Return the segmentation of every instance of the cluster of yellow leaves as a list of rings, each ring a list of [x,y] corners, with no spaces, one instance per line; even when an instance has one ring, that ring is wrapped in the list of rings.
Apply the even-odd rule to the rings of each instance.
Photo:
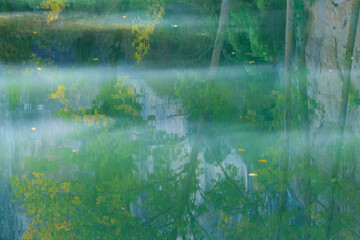
[[[81,108],[80,106],[78,111],[76,111],[71,107],[68,106],[68,101],[66,98],[66,92],[67,88],[63,85],[59,85],[56,92],[51,94],[50,93],[50,98],[53,99],[60,99],[60,101],[64,106],[65,107],[61,108],[57,114],[59,116],[71,116],[74,121],[78,121],[85,122],[88,126],[105,127],[114,122],[115,121],[111,118],[110,118],[103,114],[99,114],[97,110],[95,110],[93,114],[88,114],[86,110],[82,107]]]
[[[58,19],[59,14],[67,7],[69,7],[69,4],[66,3],[66,0],[46,0],[42,2],[38,8],[50,10],[44,13],[47,17],[47,23],[49,23],[53,21]]]
[[[83,122],[90,126],[95,126],[99,128],[106,127],[115,122],[115,120],[109,117],[104,114],[100,114],[97,109],[91,111],[87,111],[84,107],[80,106],[78,110],[74,110],[74,108],[68,105],[68,100],[66,97],[66,92],[67,88],[63,85],[59,85],[55,93],[50,94],[50,99],[60,99],[61,104],[63,104],[63,108],[61,108],[56,115],[63,117],[69,117],[73,120],[79,122]],[[111,94],[111,98],[114,102],[113,103],[113,108],[118,111],[130,115],[137,116],[138,114],[137,110],[126,102],[132,102],[136,99],[138,95],[133,91],[131,86],[125,84],[124,80],[130,78],[126,75],[125,78],[119,77],[114,87],[115,92]]]
[[[73,200],[72,199],[72,203],[76,205],[80,205],[81,203],[81,201],[79,197],[75,196]]]
[[[124,79],[123,77],[119,77],[115,86],[114,87],[116,92],[113,94],[111,94],[111,98],[116,101],[118,101],[121,103],[114,105],[114,109],[124,113],[126,114],[130,114],[134,116],[138,116],[138,112],[132,107],[128,104],[124,103],[124,99],[127,98],[131,99],[135,99],[137,96],[132,90],[130,86],[125,85]],[[127,78],[126,76],[125,79]]]
[[[81,202],[80,197],[70,195],[70,182],[59,183],[47,178],[44,178],[44,173],[32,172],[33,177],[28,177],[26,174],[21,181],[18,176],[11,178],[11,184],[16,198],[22,201],[26,210],[25,214],[31,217],[32,220],[23,236],[24,239],[68,239],[76,233],[72,231],[71,215],[76,215],[78,206]]]
[[[224,212],[220,210],[221,211],[218,211],[219,216],[221,221],[220,221],[218,226],[217,229],[219,231],[224,231],[224,237],[226,237],[226,239],[229,235],[230,224],[228,223],[231,221],[231,217],[229,216]]]
[[[138,63],[141,61],[144,56],[148,54],[150,48],[150,44],[149,42],[150,36],[154,31],[155,27],[162,18],[164,12],[164,8],[162,0],[156,0],[151,4],[149,4],[146,10],[145,16],[146,18],[145,23],[141,21],[141,17],[138,17],[138,24],[133,21],[132,28],[132,33],[135,34],[136,32],[136,37],[133,41],[132,46],[136,48],[135,57]]]
[[[220,217],[223,221],[223,222],[227,224],[231,219],[231,217],[226,214],[226,213],[222,211],[218,211],[218,213]]]
[[[65,182],[61,184],[61,189],[63,189],[66,193],[70,192],[70,187],[71,183],[69,182]]]
[[[53,99],[60,99],[62,104],[66,104],[68,102],[66,98],[65,97],[65,93],[67,89],[64,85],[59,85],[61,86],[58,86],[56,93],[50,94],[50,98]]]
[[[79,111],[77,112],[73,112],[72,116],[75,121],[80,121],[85,123],[89,126],[95,126],[99,128],[102,127],[106,127],[110,124],[108,123],[113,123],[114,121],[113,119],[108,117],[104,114],[99,114],[97,110],[95,109],[93,114],[87,114],[87,112],[83,107],[79,107]]]
[[[66,92],[67,88],[63,85],[59,85],[55,93],[50,94],[50,99],[60,99],[60,101],[64,106],[58,111],[57,116],[67,117],[71,117],[72,120],[79,122],[83,122],[90,126],[95,126],[99,128],[106,127],[115,122],[115,120],[109,117],[104,114],[100,114],[97,109],[96,109],[90,113],[85,108],[80,106],[78,110],[74,110],[74,108],[68,105],[68,101],[66,97]],[[115,93],[111,94],[111,98],[114,102],[113,108],[118,111],[130,115],[137,116],[138,114],[137,110],[130,105],[126,103],[125,104],[126,100],[136,99],[137,95],[133,92],[131,86],[125,85],[123,77],[119,77],[114,87]],[[126,80],[129,77],[125,77]]]
[[[85,239],[81,232],[84,230],[84,219],[95,226],[102,227],[111,228],[111,231],[103,239],[123,239],[124,234],[122,226],[136,225],[136,220],[131,214],[128,207],[118,194],[114,195],[102,195],[99,191],[96,200],[96,204],[103,209],[107,208],[111,201],[111,208],[108,212],[90,210],[86,207],[91,206],[88,198],[83,196],[84,190],[75,185],[74,189],[71,188],[72,183],[68,182],[58,182],[44,177],[43,173],[33,172],[34,177],[24,175],[22,179],[18,177],[11,177],[12,188],[17,199],[21,201],[26,210],[25,214],[31,218],[31,222],[23,236],[24,239]],[[117,214],[111,214],[112,211]]]
[[[35,178],[39,178],[43,177],[44,174],[42,173],[32,172],[32,174],[33,174]]]
[[[131,214],[126,202],[123,201],[120,194],[107,194],[101,195],[103,187],[97,186],[96,208],[107,209],[110,203],[111,208],[106,212],[100,211],[100,212],[88,209],[92,202],[91,197],[86,196],[87,192],[74,182],[60,182],[44,177],[44,173],[33,172],[31,176],[24,175],[21,179],[13,176],[10,180],[15,197],[22,202],[26,210],[25,215],[31,217],[31,222],[23,236],[24,239],[84,239],[84,236],[80,234],[84,227],[84,219],[93,224],[100,227],[107,227],[112,229],[104,239],[123,239],[122,226],[136,225],[136,220]],[[112,212],[116,212],[116,214],[108,214]]]

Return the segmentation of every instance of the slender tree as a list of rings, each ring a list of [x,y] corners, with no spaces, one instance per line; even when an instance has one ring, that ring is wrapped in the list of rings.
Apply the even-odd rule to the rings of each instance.
[[[284,130],[284,150],[281,169],[282,169],[281,188],[278,210],[278,226],[275,235],[275,239],[280,239],[281,229],[281,220],[285,209],[286,201],[286,197],[288,180],[289,153],[290,143],[290,119],[291,97],[291,63],[292,53],[293,37],[294,15],[294,0],[287,0],[286,26],[285,59],[285,108],[284,115],[285,119]]]
[[[338,174],[339,165],[342,152],[341,150],[343,145],[343,138],[345,126],[347,110],[349,93],[351,75],[352,61],[354,46],[356,35],[358,23],[360,3],[360,0],[354,0],[352,7],[352,11],[350,23],[350,27],[347,42],[345,59],[343,79],[343,87],[339,119],[339,126],[337,134],[335,160],[332,167],[332,180],[337,178]],[[335,211],[335,195],[336,181],[332,181],[331,192],[331,196],[329,210],[328,219],[328,223],[326,235],[326,239],[331,239],[332,232],[333,222]]]
[[[219,62],[220,57],[223,46],[224,39],[226,31],[227,24],[228,22],[231,4],[231,0],[222,0],[221,8],[218,27],[217,33],[214,45],[210,67],[210,76],[213,77],[216,73],[218,68]]]

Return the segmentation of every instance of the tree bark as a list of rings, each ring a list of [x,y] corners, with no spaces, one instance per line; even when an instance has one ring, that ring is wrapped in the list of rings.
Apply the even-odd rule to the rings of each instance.
[[[294,0],[287,0],[286,26],[285,56],[285,97],[284,126],[284,150],[282,164],[281,168],[282,172],[280,198],[279,197],[278,216],[278,225],[277,229],[275,233],[275,239],[280,239],[282,223],[282,218],[285,208],[286,204],[286,200],[288,180],[289,155],[290,141],[290,119],[291,97],[291,63],[292,53],[293,37],[294,15]]]
[[[343,138],[345,126],[347,110],[349,90],[350,86],[351,73],[354,44],[356,36],[359,14],[360,0],[354,0],[352,7],[352,11],[350,23],[350,27],[348,37],[346,49],[345,61],[343,79],[343,87],[341,103],[339,119],[339,127],[337,135],[335,160],[332,167],[331,195],[329,211],[328,220],[328,225],[326,235],[326,239],[331,239],[333,222],[334,215],[335,209],[335,190],[337,182],[336,179],[338,176],[338,172],[341,155],[341,151],[343,144]],[[341,69],[338,70],[341,71]]]
[[[227,24],[228,22],[231,4],[231,0],[222,0],[219,22],[216,38],[214,43],[214,47],[210,66],[210,77],[212,77],[216,75],[218,69],[220,57],[223,46],[224,39],[226,31]]]

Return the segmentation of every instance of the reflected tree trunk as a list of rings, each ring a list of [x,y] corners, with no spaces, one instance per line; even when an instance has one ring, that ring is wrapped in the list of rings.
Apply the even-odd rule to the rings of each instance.
[[[229,17],[230,10],[231,4],[231,0],[222,0],[221,8],[218,27],[217,33],[214,45],[210,67],[210,77],[214,77],[216,74],[218,69],[220,57],[222,51],[224,39],[226,33],[226,29]]]
[[[205,111],[200,114],[198,121],[194,147],[191,152],[189,166],[185,178],[185,180],[181,194],[180,203],[178,210],[178,213],[173,223],[174,227],[170,234],[169,239],[176,240],[178,237],[178,232],[181,219],[184,214],[188,204],[191,197],[191,191],[192,185],[195,180],[198,154],[200,150],[200,143],[202,138],[202,134],[204,122],[206,117],[206,113]],[[217,72],[219,64],[219,61],[223,46],[224,38],[229,17],[231,2],[231,0],[222,0],[221,9],[217,34],[215,42],[209,71],[209,75],[210,79],[213,79]],[[206,92],[208,92],[209,82],[207,82],[206,87]],[[206,109],[206,106],[203,107]]]
[[[284,212],[286,204],[286,200],[288,180],[289,155],[290,141],[290,119],[291,97],[291,66],[292,50],[293,40],[294,6],[294,0],[287,0],[286,26],[286,31],[285,54],[285,100],[284,123],[284,150],[281,169],[282,175],[280,182],[281,186],[279,202],[278,209],[278,225],[275,234],[275,239],[280,239],[282,224],[282,219]]]
[[[350,25],[346,49],[345,61],[343,79],[343,87],[341,103],[339,121],[339,127],[337,135],[335,160],[332,167],[331,178],[332,178],[331,185],[331,196],[329,209],[328,222],[326,237],[327,239],[331,239],[333,223],[335,212],[335,191],[338,180],[337,182],[336,178],[338,177],[339,165],[342,152],[344,130],[345,128],[347,110],[350,84],[352,63],[353,53],[358,23],[359,14],[360,0],[356,0],[353,2],[352,11]],[[341,69],[338,70],[341,71]]]
[[[183,189],[182,190],[179,203],[178,212],[173,223],[174,227],[170,235],[169,239],[174,240],[178,239],[178,228],[181,223],[181,219],[185,212],[188,206],[191,195],[192,186],[195,180],[198,156],[200,148],[200,143],[202,135],[204,120],[203,116],[200,116],[198,122],[197,126],[197,130],[195,138],[195,143],[190,156],[190,160],[187,172],[184,181]]]
[[[304,169],[304,198],[305,216],[305,220],[306,226],[304,239],[308,240],[312,237],[310,235],[311,221],[311,212],[310,208],[311,202],[311,173],[310,175],[311,167],[310,138],[310,125],[309,118],[308,97],[308,93],[306,61],[305,50],[306,45],[305,28],[305,18],[306,20],[304,2],[300,1],[298,8],[299,13],[298,20],[299,18],[298,29],[298,55],[299,85],[300,105],[301,109],[300,113],[302,129],[304,141],[303,155]]]

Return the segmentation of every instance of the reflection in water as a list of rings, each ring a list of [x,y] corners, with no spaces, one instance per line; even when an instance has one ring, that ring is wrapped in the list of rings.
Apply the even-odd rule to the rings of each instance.
[[[335,11],[335,2],[325,8],[320,2],[304,5],[296,1],[293,64],[290,106],[284,87],[283,65],[286,2],[242,1],[223,1],[222,6],[231,7],[228,12],[212,1],[131,1],[47,1],[35,3],[16,1],[16,7],[6,1],[0,15],[1,47],[5,50],[0,53],[0,171],[0,239],[301,239],[360,239],[360,230],[358,224],[360,214],[358,165],[359,145],[359,87],[356,81],[357,53],[353,57],[353,69],[342,68],[340,43],[346,45],[347,39],[333,34],[334,41],[325,41],[324,59],[316,58],[312,50],[321,45],[321,41],[305,29],[317,27],[328,11]],[[336,14],[343,15],[357,9],[347,3],[336,3],[339,7]],[[284,138],[284,110],[289,112],[290,138]],[[338,82],[346,73],[350,82],[347,93]],[[333,18],[331,23],[346,33],[350,27]],[[329,30],[323,26],[313,31],[318,35],[327,36]],[[288,165],[284,164],[284,155],[289,157]],[[342,127],[339,117],[347,124]],[[350,69],[354,78],[350,81]],[[345,60],[348,67],[349,55]]]

